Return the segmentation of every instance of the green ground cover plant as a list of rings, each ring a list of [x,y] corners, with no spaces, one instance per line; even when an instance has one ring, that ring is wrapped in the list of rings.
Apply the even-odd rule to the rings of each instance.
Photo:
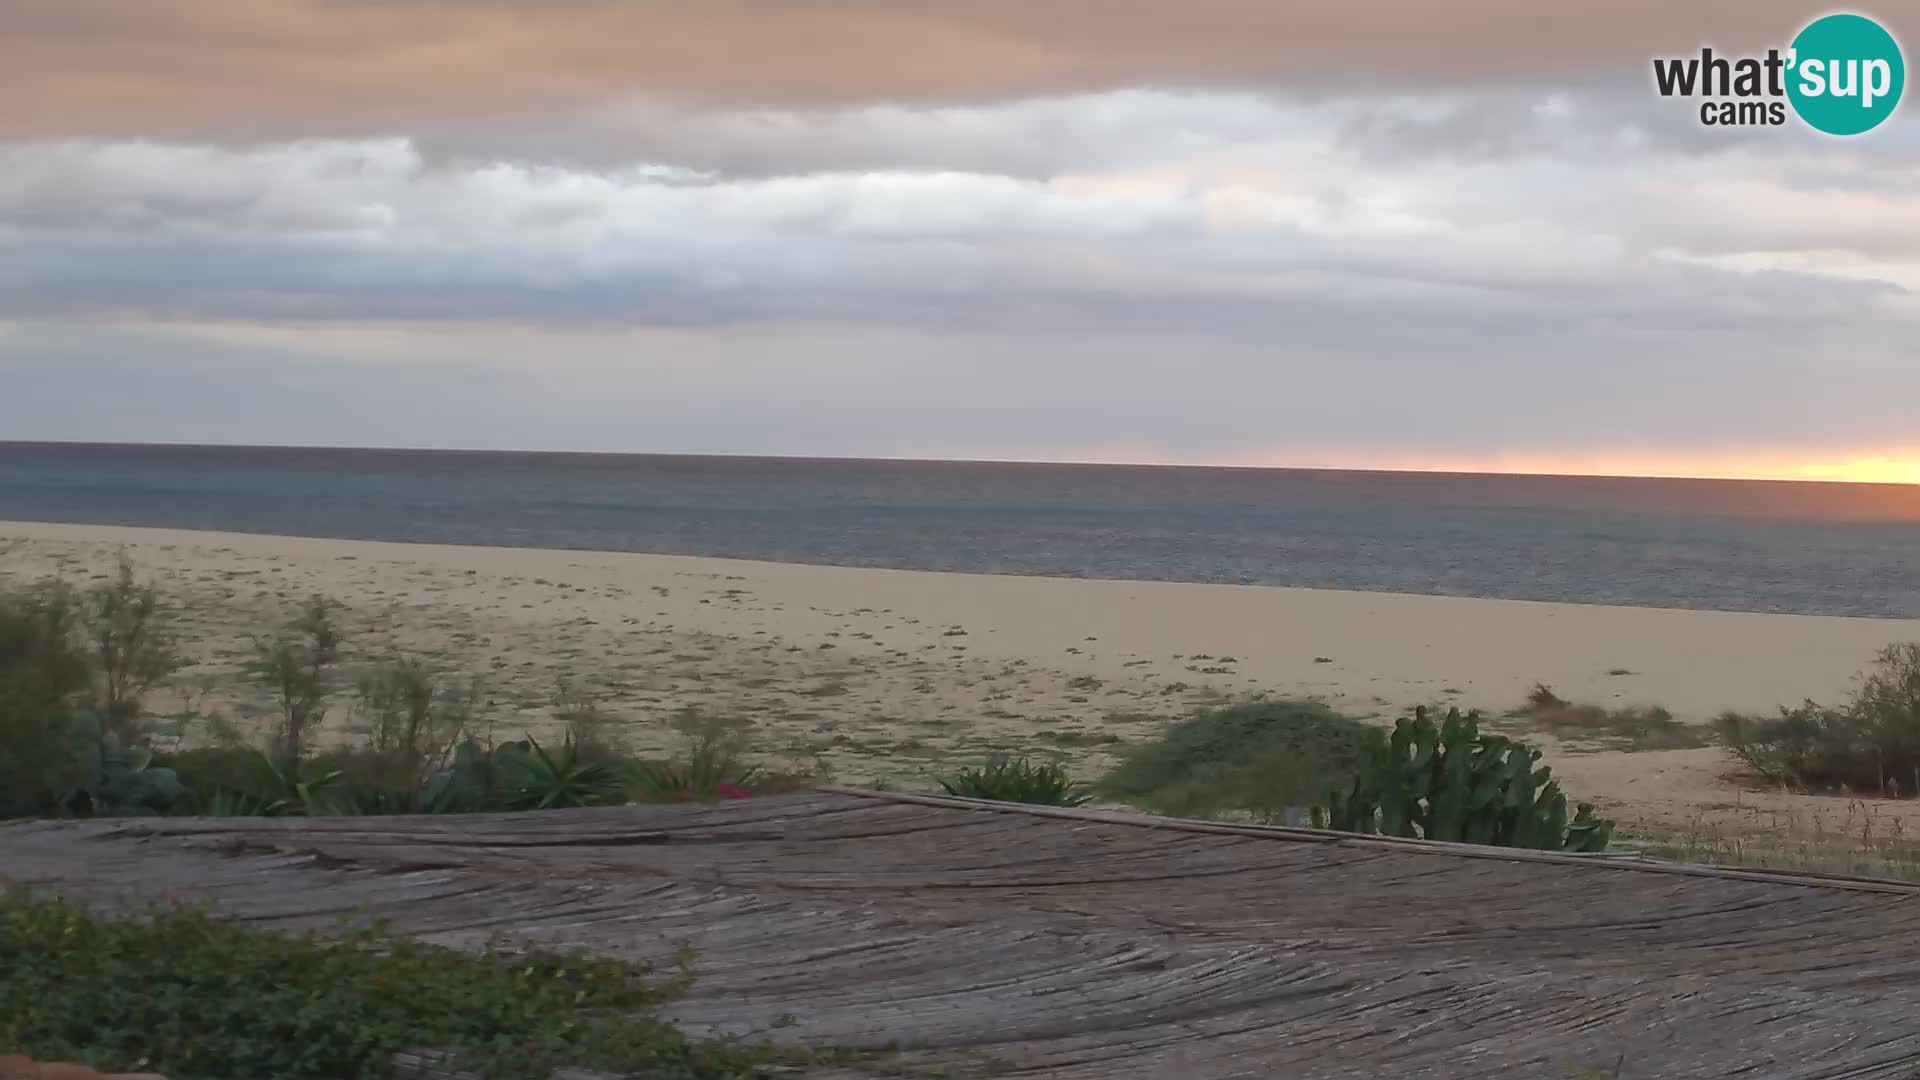
[[[139,918],[106,918],[63,899],[12,890],[0,896],[0,955],[7,958],[7,976],[0,980],[0,1045],[36,1058],[159,1072],[178,1080],[255,1077],[283,1080],[373,1080],[386,1077],[395,1054],[426,1051],[485,1078],[544,1078],[560,1065],[676,1080],[718,1080],[753,1076],[758,1065],[806,1058],[744,1043],[694,1041],[652,1014],[658,1005],[686,988],[690,976],[576,953],[522,952],[495,942],[474,953],[417,942],[374,926],[342,926],[334,933],[293,935],[241,927],[194,909],[153,909]]]
[[[1158,739],[1135,747],[1095,786],[1099,797],[1173,816],[1204,818],[1243,815],[1274,820],[1322,800],[1329,786],[1346,782],[1371,749],[1384,744],[1385,736],[1377,727],[1339,714],[1322,704],[1302,702],[1260,702],[1207,710],[1173,725]]]

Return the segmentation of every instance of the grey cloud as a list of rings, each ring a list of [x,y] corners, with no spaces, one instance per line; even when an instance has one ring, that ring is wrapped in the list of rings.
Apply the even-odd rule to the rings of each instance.
[[[1165,323],[1226,335],[1398,339],[1461,327],[1586,328],[1618,320],[1663,329],[1812,326],[1878,320],[1872,297],[1897,288],[1794,273],[1742,274],[1660,258],[1662,247],[1697,252],[1851,249],[1862,257],[1920,258],[1920,196],[1766,186],[1765,158],[1680,163],[1638,180],[1617,167],[1591,175],[1557,162],[1502,168],[1435,165],[1431,174],[1375,172],[1324,137],[1252,152],[1253,167],[1227,163],[1137,188],[1126,173],[1049,182],[971,173],[832,173],[739,180],[656,167],[594,170],[430,162],[404,140],[300,143],[238,151],[209,147],[73,142],[0,146],[0,223],[14,238],[0,255],[0,315],[134,313],[218,319],[480,319],[690,326],[813,320],[948,327],[988,321],[1034,330]],[[1745,202],[1716,203],[1716,186],[1759,183]]]

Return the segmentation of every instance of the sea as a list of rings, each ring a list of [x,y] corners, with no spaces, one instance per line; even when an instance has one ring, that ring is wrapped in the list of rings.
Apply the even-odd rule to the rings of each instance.
[[[963,572],[1287,586],[1603,604],[1920,619],[1920,485],[1897,485],[1277,469],[606,454],[0,443],[0,519],[194,529],[390,541],[682,554],[791,562]]]

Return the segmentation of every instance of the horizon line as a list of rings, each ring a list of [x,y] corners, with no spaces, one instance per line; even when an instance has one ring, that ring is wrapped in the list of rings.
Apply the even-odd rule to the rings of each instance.
[[[1449,468],[1266,464],[1239,464],[1127,460],[1073,460],[1044,458],[789,454],[453,447],[342,445],[287,443],[138,442],[57,439],[0,439],[0,447],[82,447],[128,449],[169,449],[382,452],[481,455],[537,455],[591,457],[651,457],[783,461],[949,464],[988,464],[1104,468],[1148,468],[1244,471],[1331,472],[1356,474],[1515,477],[1556,479],[1671,480],[1769,484],[1809,484],[1874,488],[1920,488],[1920,481],[1862,480],[1841,477],[1675,473]]]

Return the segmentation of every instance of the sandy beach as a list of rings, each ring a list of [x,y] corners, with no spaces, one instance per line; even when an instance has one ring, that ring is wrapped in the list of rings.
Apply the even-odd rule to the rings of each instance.
[[[562,684],[598,699],[636,750],[674,745],[669,720],[688,708],[751,717],[758,742],[771,756],[824,766],[835,782],[927,785],[936,771],[999,751],[1059,754],[1077,773],[1094,776],[1121,750],[1202,706],[1257,697],[1312,698],[1384,724],[1417,704],[1460,705],[1503,714],[1540,681],[1571,701],[1662,705],[1686,722],[1704,722],[1723,709],[1767,711],[1808,697],[1837,701],[1878,648],[1920,636],[1920,622],[1614,607],[1220,585],[1031,578],[845,568],[619,553],[417,545],[166,530],[0,522],[0,582],[21,583],[56,573],[80,583],[107,572],[121,551],[167,592],[188,666],[162,707],[217,713],[240,728],[257,722],[266,702],[238,674],[253,635],[269,630],[315,592],[345,604],[355,657],[364,663],[400,649],[484,679],[497,732],[550,732],[553,695]],[[1719,748],[1631,753],[1560,745],[1533,733],[1573,796],[1595,800],[1622,819],[1672,831],[1718,821],[1847,814],[1849,801],[1743,789]],[[1854,803],[1850,809],[1911,828],[1907,803]],[[331,714],[337,733],[351,720],[345,694]]]

